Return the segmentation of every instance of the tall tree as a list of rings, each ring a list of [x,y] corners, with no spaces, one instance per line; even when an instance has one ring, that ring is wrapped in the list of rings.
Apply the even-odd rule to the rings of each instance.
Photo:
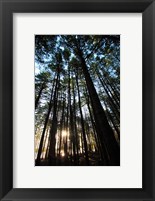
[[[114,134],[108,122],[104,111],[100,101],[97,94],[96,90],[94,86],[87,67],[79,42],[77,39],[74,39],[77,51],[77,54],[80,60],[82,69],[84,74],[88,90],[90,97],[91,102],[94,114],[95,121],[97,126],[100,133],[98,133],[102,146],[106,152],[106,155],[105,155],[107,163],[108,163],[111,165],[119,165],[120,163],[120,150],[118,145],[115,139]]]

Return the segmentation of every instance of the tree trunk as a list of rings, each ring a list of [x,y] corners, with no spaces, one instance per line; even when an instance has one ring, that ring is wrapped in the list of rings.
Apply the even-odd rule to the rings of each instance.
[[[78,79],[78,71],[77,69],[76,76],[76,80],[78,95],[79,103],[79,107],[81,119],[81,124],[83,136],[84,144],[85,156],[86,164],[89,165],[89,161],[88,150],[86,136],[86,134],[84,126],[84,120],[81,107],[81,101],[79,88]]]
[[[97,93],[92,81],[90,75],[88,71],[87,66],[83,57],[82,52],[77,46],[78,50],[78,54],[81,61],[81,64],[84,76],[86,81],[87,87],[89,93],[92,106],[94,115],[95,122],[99,132],[98,134],[103,148],[106,150],[106,157],[108,160],[108,164],[106,165],[120,165],[120,150],[118,144],[115,139],[114,134],[107,120],[105,113],[103,109]]]
[[[71,149],[73,146],[73,153],[74,163],[76,166],[76,157],[75,142],[75,132],[74,127],[73,116],[73,112],[71,100],[71,89],[70,84],[71,86],[70,70],[70,66],[69,65],[68,74],[68,81],[69,79],[68,84],[68,88],[69,102],[70,119],[70,130],[71,144]]]
[[[62,133],[64,118],[64,114],[65,102],[65,98],[63,101],[62,109],[62,113],[60,125],[60,140],[59,153],[59,157],[61,155],[62,141]]]
[[[108,107],[106,102],[105,100],[104,104],[106,108],[106,111],[107,115],[109,118],[118,136],[118,139],[120,139],[120,132],[118,128],[114,122],[113,118],[108,110]]]
[[[75,96],[75,91],[74,86],[75,88],[74,84],[74,80],[73,83],[73,115],[74,119],[73,117],[74,124],[73,122],[74,126],[75,132],[75,140],[76,146],[77,158],[76,156],[77,162],[77,166],[79,163],[79,144],[78,135],[76,117],[76,105],[75,107],[76,103]]]
[[[55,150],[56,140],[57,124],[57,117],[56,112],[57,114],[57,110],[58,102],[57,104],[58,92],[59,86],[60,82],[59,84],[60,79],[59,81],[60,76],[60,72],[58,69],[57,76],[55,90],[53,100],[53,115],[51,128],[50,133],[50,140],[49,155],[49,165],[54,165],[56,164],[55,155]]]
[[[40,90],[37,97],[35,101],[35,110],[38,106],[38,105],[42,92],[45,87],[45,83],[42,83]]]
[[[55,78],[54,76],[53,85],[52,83],[52,88],[50,100],[47,114],[45,120],[44,126],[41,138],[39,147],[36,161],[36,165],[40,165],[40,159],[42,151],[43,144],[45,133],[49,118],[52,106],[53,91],[55,82]]]
[[[120,114],[120,112],[118,110],[118,105],[116,105],[111,96],[110,96],[108,91],[106,87],[104,81],[103,83],[103,79],[102,81],[99,75],[98,76],[98,77],[103,87],[105,92],[107,95],[113,109],[114,110],[118,120],[119,120]]]

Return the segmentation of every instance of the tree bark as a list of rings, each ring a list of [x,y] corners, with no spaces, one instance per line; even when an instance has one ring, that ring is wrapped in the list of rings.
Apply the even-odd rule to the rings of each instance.
[[[94,115],[95,122],[99,132],[99,136],[102,146],[106,152],[106,157],[108,160],[108,164],[106,165],[120,165],[120,150],[118,144],[115,139],[114,134],[107,120],[105,113],[103,109],[97,93],[92,81],[86,64],[82,54],[82,52],[77,46],[78,54],[78,55],[81,61],[81,64],[84,76],[86,81],[87,87],[89,93],[92,106]]]
[[[86,164],[89,165],[89,161],[88,150],[86,136],[86,134],[84,126],[84,120],[82,111],[81,106],[81,101],[79,88],[78,79],[78,71],[77,69],[76,76],[76,80],[78,95],[79,103],[79,107],[81,119],[81,124],[83,136],[84,144],[85,156]]]
[[[38,106],[39,102],[42,92],[45,87],[45,83],[42,83],[42,84],[37,97],[35,101],[35,110]]]
[[[40,159],[42,151],[44,138],[46,129],[48,122],[50,114],[52,108],[52,104],[53,92],[55,81],[55,76],[54,78],[54,82],[53,80],[51,95],[49,104],[48,111],[46,116],[43,130],[41,138],[39,147],[36,161],[36,165],[40,165]]]
[[[59,86],[60,82],[59,84],[60,79],[59,81],[60,76],[60,72],[58,69],[57,76],[55,90],[53,100],[53,115],[51,128],[50,133],[50,141],[49,154],[48,159],[49,157],[49,165],[54,165],[56,164],[55,155],[55,150],[56,140],[57,124],[57,117],[56,112],[57,114],[57,110],[58,102],[57,104],[58,92]]]

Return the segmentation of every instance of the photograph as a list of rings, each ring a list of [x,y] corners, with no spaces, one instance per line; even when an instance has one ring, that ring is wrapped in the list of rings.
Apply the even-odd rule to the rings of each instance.
[[[34,154],[34,162],[35,166],[120,166],[120,76],[120,35],[34,35],[35,53],[34,63],[35,73],[35,99],[34,97],[35,113]]]

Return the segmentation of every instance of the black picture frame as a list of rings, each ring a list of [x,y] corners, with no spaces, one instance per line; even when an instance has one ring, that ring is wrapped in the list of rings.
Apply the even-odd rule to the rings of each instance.
[[[93,200],[91,201],[100,200],[117,201],[121,199],[123,201],[154,201],[155,199],[155,132],[154,134],[155,128],[154,124],[155,118],[155,92],[154,88],[155,84],[155,71],[154,67],[155,61],[154,53],[155,43],[155,2],[152,0],[86,0],[73,0],[75,1],[67,0],[0,0],[0,196],[1,200],[46,200],[58,200],[56,201],[65,200],[63,201],[69,200],[84,201]],[[95,13],[102,12],[111,13],[113,12],[142,13],[143,27],[142,31],[143,39],[142,43],[143,45],[143,102],[143,134],[143,184],[143,188],[139,189],[69,189],[14,189],[13,186],[13,13],[46,13],[48,12],[80,12],[78,13],[84,12],[88,13],[95,12]]]

